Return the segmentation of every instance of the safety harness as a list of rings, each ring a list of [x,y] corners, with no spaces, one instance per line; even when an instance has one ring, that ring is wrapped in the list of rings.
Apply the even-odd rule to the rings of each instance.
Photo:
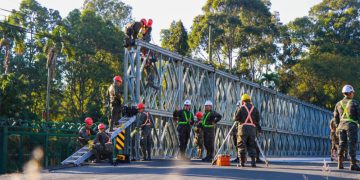
[[[143,112],[146,114],[146,118],[147,118],[145,122],[140,126],[143,127],[146,125],[149,126],[151,125],[150,117],[149,119],[149,113],[147,112]]]
[[[253,123],[253,121],[251,115],[254,109],[254,107],[253,105],[249,111],[248,107],[246,105],[246,104],[243,105],[239,108],[244,107],[248,114],[246,119],[244,123],[240,124],[241,125],[249,125],[255,127],[257,126]]]
[[[340,121],[351,122],[356,123],[354,124],[358,124],[358,122],[354,120],[350,117],[350,110],[349,108],[352,101],[353,100],[349,100],[346,105],[346,107],[342,101],[340,101],[341,106],[343,109],[344,110]]]

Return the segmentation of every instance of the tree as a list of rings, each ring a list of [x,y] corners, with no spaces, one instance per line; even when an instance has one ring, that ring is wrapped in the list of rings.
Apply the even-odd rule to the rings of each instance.
[[[201,55],[201,52],[209,52],[208,46],[209,34],[209,27],[211,24],[212,43],[213,57],[218,63],[225,64],[231,70],[234,65],[238,68],[237,71],[250,73],[244,75],[252,80],[258,80],[263,72],[269,69],[267,65],[271,64],[274,60],[273,56],[276,50],[274,43],[274,37],[276,33],[275,23],[272,19],[272,15],[269,11],[270,4],[269,1],[253,0],[242,0],[238,1],[224,0],[220,1],[214,0],[208,0],[203,8],[204,14],[195,17],[189,40],[191,49]]]
[[[124,27],[127,23],[131,21],[131,14],[132,8],[124,3],[120,0],[85,0],[84,2],[83,9],[86,10],[94,11],[95,12],[105,20],[111,21],[114,25],[121,27]]]
[[[185,56],[190,54],[188,42],[188,37],[187,32],[181,21],[175,22],[174,20],[171,24],[169,29],[165,29],[161,30],[161,46],[172,51],[178,52],[180,54]]]
[[[310,13],[310,17],[314,20],[315,24],[315,36],[310,48],[310,54],[322,53],[326,52],[341,55],[359,57],[360,55],[360,11],[360,1],[356,0],[323,0],[321,3],[311,8]]]
[[[294,81],[294,85],[291,89],[289,93],[290,95],[295,96],[301,99],[318,105],[326,108],[333,109],[337,101],[342,98],[341,90],[342,86],[346,84],[350,84],[354,86],[357,92],[360,85],[359,81],[360,73],[358,69],[352,68],[357,66],[358,62],[358,59],[353,57],[325,53],[323,54],[313,55],[301,61],[292,68],[295,74],[293,81]]]

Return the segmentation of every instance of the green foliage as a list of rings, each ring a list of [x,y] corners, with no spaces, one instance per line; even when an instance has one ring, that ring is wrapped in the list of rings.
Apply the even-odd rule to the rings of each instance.
[[[323,54],[313,55],[303,60],[294,66],[292,69],[295,75],[293,81],[294,81],[294,85],[290,91],[290,95],[296,96],[302,99],[305,99],[312,103],[331,109],[333,109],[337,101],[342,98],[341,90],[342,86],[346,84],[350,84],[354,86],[356,90],[354,91],[359,91],[360,84],[359,81],[360,73],[358,69],[359,68],[355,68],[358,64],[359,59],[353,57],[337,55],[327,53]]]
[[[161,32],[161,46],[172,51],[178,52],[180,54],[185,56],[190,54],[189,46],[188,41],[188,37],[187,32],[182,22],[181,21],[175,22],[174,20],[171,24],[169,29],[163,29]]]

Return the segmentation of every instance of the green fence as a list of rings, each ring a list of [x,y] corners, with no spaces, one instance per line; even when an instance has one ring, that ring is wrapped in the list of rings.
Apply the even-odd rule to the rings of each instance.
[[[84,124],[78,123],[68,123],[48,122],[48,123],[36,121],[15,120],[9,119],[0,119],[0,136],[1,140],[0,145],[0,174],[21,171],[23,166],[31,157],[32,151],[37,147],[42,147],[44,153],[43,166],[46,168],[60,165],[61,161],[70,155],[75,151],[77,142],[76,143],[77,133]],[[96,126],[93,127],[95,131]]]

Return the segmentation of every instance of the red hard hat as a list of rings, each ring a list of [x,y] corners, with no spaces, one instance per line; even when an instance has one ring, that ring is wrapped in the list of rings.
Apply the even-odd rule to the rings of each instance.
[[[141,103],[140,102],[137,106],[137,109],[144,109],[145,108],[145,104]]]
[[[91,117],[87,117],[87,119],[86,117],[84,122],[88,125],[93,125],[93,119]]]
[[[200,119],[203,117],[203,113],[201,112],[197,112],[196,115],[197,118]]]
[[[147,23],[147,26],[150,27],[152,26],[153,22],[152,18],[151,20],[150,18]]]
[[[122,80],[121,76],[116,76],[112,79],[115,81],[119,81],[122,82]]]
[[[105,125],[102,123],[101,123],[98,125],[98,129],[105,129]]]
[[[146,19],[144,18],[143,18],[139,21],[142,23],[144,24],[142,25],[146,25],[147,23]]]

